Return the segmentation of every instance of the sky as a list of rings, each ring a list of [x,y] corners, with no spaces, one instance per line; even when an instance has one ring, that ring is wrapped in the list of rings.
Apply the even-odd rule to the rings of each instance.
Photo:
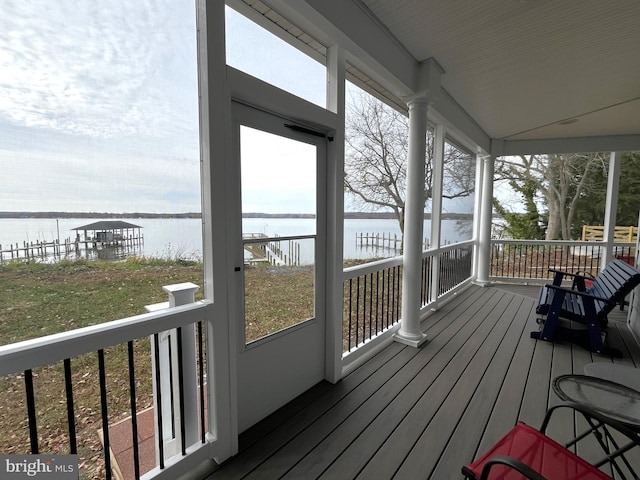
[[[69,0],[1,0],[0,11],[0,211],[128,212],[173,213],[201,211],[195,9],[193,0],[110,0],[107,8],[104,3]],[[227,7],[226,20],[228,64],[321,106],[325,104],[325,67]],[[262,140],[243,142],[242,156],[258,166],[242,170],[243,211],[273,213],[315,213],[313,163],[296,163],[301,146],[291,142],[285,147]],[[260,168],[260,165],[277,165],[277,168]]]
[[[103,3],[68,0],[3,0],[0,9],[0,167],[0,211],[188,212],[201,211],[195,13],[193,0],[138,1],[111,0],[107,9]],[[229,64],[322,106],[325,102],[323,67],[227,7],[227,39]],[[309,213],[312,202],[291,202],[295,189],[306,188],[298,182],[290,182],[295,187],[285,192],[282,175],[273,183],[265,182],[265,172],[247,170],[245,184],[260,183],[248,176],[260,174],[262,181],[259,191],[268,202],[246,201],[262,211],[281,212],[287,204],[294,213]],[[246,146],[247,156],[264,156],[264,147],[253,152]]]
[[[3,0],[0,9],[0,169],[0,211],[76,211],[147,212],[200,211],[199,163],[195,17],[193,1],[110,1],[108,10],[101,2]]]
[[[316,196],[316,170],[317,166],[315,146],[248,127],[242,126],[240,131],[241,141],[242,213],[315,213],[317,209]],[[266,161],[263,149],[258,146],[268,144],[278,154]]]

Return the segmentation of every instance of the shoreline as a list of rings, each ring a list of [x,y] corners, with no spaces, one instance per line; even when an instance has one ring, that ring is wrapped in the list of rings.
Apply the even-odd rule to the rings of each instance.
[[[121,213],[99,212],[62,212],[52,211],[32,212],[0,211],[0,219],[58,219],[62,218],[71,219],[89,218],[96,219],[115,218],[140,219],[145,218],[174,219],[178,218],[195,219],[199,219],[203,216],[198,212],[172,213],[157,213],[137,212]],[[255,213],[249,212],[242,215],[243,218],[273,218],[310,219],[315,218],[315,214],[278,213],[274,214],[266,213]],[[395,214],[391,212],[345,212],[344,219],[396,219]],[[473,214],[459,213],[442,213],[442,220],[468,220],[473,219]],[[431,213],[424,213],[424,219],[431,219]]]

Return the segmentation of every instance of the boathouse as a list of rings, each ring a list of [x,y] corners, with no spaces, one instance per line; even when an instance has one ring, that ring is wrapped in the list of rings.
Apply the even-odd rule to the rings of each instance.
[[[99,245],[110,245],[114,246],[127,245],[136,245],[142,243],[141,226],[118,220],[104,220],[82,226],[73,228],[77,232],[76,237],[77,244],[83,244],[87,248],[89,243],[96,247]],[[83,232],[83,237],[80,236],[80,232]]]

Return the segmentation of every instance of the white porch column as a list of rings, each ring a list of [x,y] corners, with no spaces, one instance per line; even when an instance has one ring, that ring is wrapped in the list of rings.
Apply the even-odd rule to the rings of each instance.
[[[482,285],[489,284],[491,247],[490,245],[492,220],[493,198],[493,189],[494,167],[495,157],[491,155],[483,158],[483,180],[480,219],[478,242],[478,266],[476,283]]]
[[[611,259],[614,254],[614,238],[616,222],[617,222],[616,215],[619,191],[619,180],[621,168],[621,164],[622,152],[611,152],[610,159],[608,176],[607,193],[605,209],[604,231],[603,235],[604,245],[603,253],[601,259],[601,268],[604,268]]]
[[[415,347],[422,345],[427,339],[426,335],[420,330],[420,283],[424,213],[424,189],[428,100],[427,95],[423,94],[408,101],[409,111],[409,148],[408,157],[403,252],[402,316],[400,329],[394,337],[396,341]]]
[[[476,153],[475,187],[476,185],[474,203],[473,228],[473,238],[477,240],[480,238],[480,226],[484,176],[484,159],[487,154]],[[479,247],[477,242],[475,243],[473,252],[472,273],[472,277],[476,279],[478,278],[479,263]]]

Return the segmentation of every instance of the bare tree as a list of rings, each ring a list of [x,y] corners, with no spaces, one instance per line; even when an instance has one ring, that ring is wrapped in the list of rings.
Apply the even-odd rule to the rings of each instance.
[[[345,190],[351,194],[360,208],[372,210],[387,209],[393,211],[399,223],[401,231],[404,232],[404,224],[406,189],[406,172],[408,153],[408,116],[384,104],[368,94],[362,93],[352,95],[347,107],[345,168]],[[475,163],[469,154],[447,144],[445,151],[445,179],[443,187],[446,199],[467,196],[474,191]],[[432,163],[434,143],[430,133],[427,137],[427,154],[425,160],[424,186],[426,203],[432,196]]]
[[[578,206],[578,200],[591,192],[594,178],[593,173],[599,168],[606,169],[606,163],[602,154],[598,153],[585,154],[549,155],[548,159],[547,180],[547,187],[544,191],[549,207],[549,222],[547,228],[547,239],[554,239],[560,236],[564,239],[571,239],[571,231]]]
[[[496,164],[496,180],[508,180],[514,189],[518,184],[532,186],[539,194],[539,201],[545,205],[547,211],[546,240],[562,239],[567,240],[571,239],[571,232],[573,224],[579,205],[579,200],[590,193],[594,186],[595,172],[599,169],[606,168],[605,157],[599,153],[584,154],[526,155],[499,158]]]

